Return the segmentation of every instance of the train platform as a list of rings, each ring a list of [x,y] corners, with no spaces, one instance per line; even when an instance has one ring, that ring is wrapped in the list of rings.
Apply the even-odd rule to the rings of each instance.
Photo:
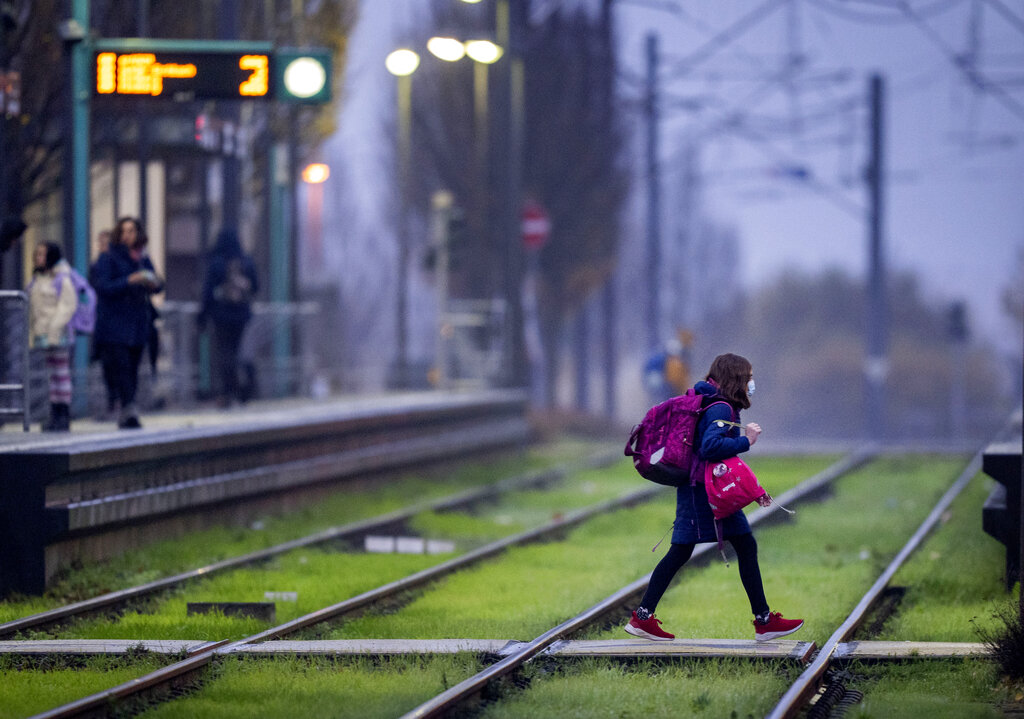
[[[140,415],[141,429],[119,429],[115,420],[105,421],[90,415],[72,419],[70,432],[42,432],[38,421],[31,423],[29,431],[24,431],[22,420],[7,418],[0,426],[0,453],[24,448],[66,444],[70,441],[111,436],[127,439],[133,436],[144,442],[156,432],[165,433],[170,430],[191,430],[205,428],[247,427],[327,416],[364,416],[376,412],[388,412],[403,407],[422,407],[449,399],[469,400],[497,396],[488,390],[451,392],[431,391],[396,391],[354,395],[339,395],[321,399],[294,397],[255,400],[225,408],[216,406],[212,401],[191,407],[177,407],[144,411]]]
[[[114,424],[87,419],[73,421],[71,432],[24,432],[21,425],[6,425],[0,433],[0,541],[7,551],[0,561],[0,596],[11,591],[38,594],[58,569],[84,559],[106,559],[126,544],[179,536],[203,526],[243,520],[270,507],[283,508],[314,502],[333,486],[352,480],[367,481],[402,469],[525,444],[532,438],[525,393],[514,389],[462,392],[405,392],[320,401],[287,400],[254,402],[235,409],[156,412],[142,415],[142,429],[120,430]]]

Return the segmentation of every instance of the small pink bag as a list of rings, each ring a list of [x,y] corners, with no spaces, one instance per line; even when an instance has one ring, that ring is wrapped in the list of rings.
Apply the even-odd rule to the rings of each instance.
[[[750,468],[736,456],[728,459],[706,463],[704,477],[704,482],[709,502],[715,519],[721,520],[768,494]]]

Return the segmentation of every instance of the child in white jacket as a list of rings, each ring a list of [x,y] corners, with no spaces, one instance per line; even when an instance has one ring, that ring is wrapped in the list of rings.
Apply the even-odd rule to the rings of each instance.
[[[70,364],[70,348],[73,338],[68,329],[68,324],[78,305],[78,300],[70,275],[70,266],[62,257],[61,246],[50,242],[43,242],[35,247],[33,278],[28,287],[31,347],[42,352],[49,375],[49,391],[50,413],[49,421],[41,426],[43,431],[66,431],[70,429],[70,406],[72,395]]]

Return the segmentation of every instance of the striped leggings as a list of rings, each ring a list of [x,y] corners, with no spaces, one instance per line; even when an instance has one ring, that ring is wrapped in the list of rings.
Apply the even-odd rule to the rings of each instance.
[[[49,400],[51,404],[70,404],[72,399],[72,385],[70,365],[70,353],[68,347],[52,347],[45,350],[45,364],[49,374]]]

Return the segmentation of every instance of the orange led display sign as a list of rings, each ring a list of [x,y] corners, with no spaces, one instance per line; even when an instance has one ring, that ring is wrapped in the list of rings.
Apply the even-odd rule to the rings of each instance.
[[[100,96],[137,96],[160,97],[181,100],[203,99],[260,98],[270,95],[271,69],[271,58],[270,54],[226,52],[123,52],[103,51],[95,54],[95,93]]]

